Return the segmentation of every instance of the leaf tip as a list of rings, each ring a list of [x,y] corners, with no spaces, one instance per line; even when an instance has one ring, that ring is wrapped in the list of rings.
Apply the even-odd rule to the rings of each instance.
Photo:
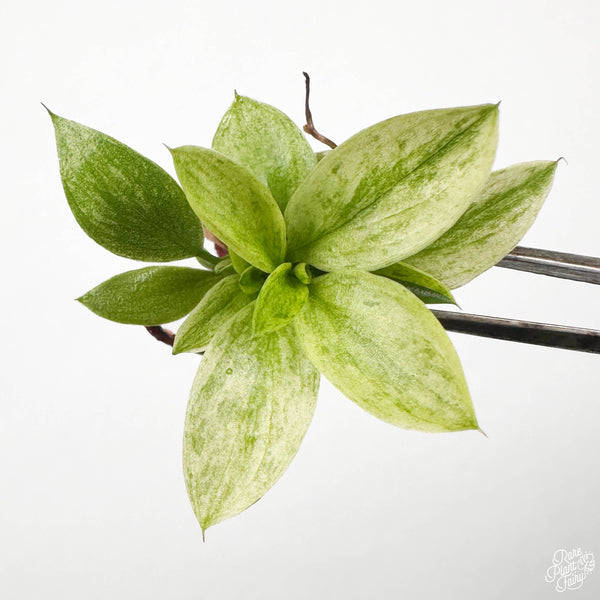
[[[234,101],[238,101],[241,97],[240,95],[234,87]]]
[[[49,109],[43,102],[39,102],[48,113],[52,120],[53,120],[58,117],[57,116],[54,112]]]
[[[477,426],[476,430],[480,432],[482,434],[487,438],[489,439],[488,435],[478,426]]]
[[[554,162],[557,167],[561,160],[564,161],[565,165],[569,166],[568,163],[567,159],[563,156],[561,156],[555,161]]]

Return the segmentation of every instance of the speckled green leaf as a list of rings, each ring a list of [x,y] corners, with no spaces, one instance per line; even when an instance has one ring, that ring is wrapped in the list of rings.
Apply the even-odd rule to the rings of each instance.
[[[50,113],[55,129],[61,176],[65,193],[71,209],[80,226],[95,241],[115,254],[133,259],[156,262],[170,261],[205,254],[201,223],[190,207],[181,188],[162,168],[125,145],[100,132]]]
[[[191,207],[210,231],[244,260],[266,272],[271,272],[282,262],[285,252],[286,239],[285,224],[280,209],[268,190],[247,170],[226,157],[215,151],[193,146],[184,146],[171,150],[177,174]]]
[[[252,297],[244,293],[239,287],[239,275],[230,275],[210,289],[182,324],[177,332],[173,349],[173,354],[178,354],[184,352],[199,352],[205,350],[219,328],[225,324],[231,319],[243,308],[252,301]]]
[[[78,300],[97,315],[116,322],[149,326],[172,322],[188,314],[200,301],[208,290],[223,278],[209,271],[184,267],[152,266],[116,275],[85,294]]]
[[[383,268],[417,252],[437,238],[459,218],[489,175],[497,142],[497,105],[481,106],[428,111],[395,117],[360,132],[329,153],[319,163],[308,179],[302,183],[289,202],[285,214],[288,231],[288,260],[294,262],[305,261],[325,271],[354,267],[369,270]]]
[[[237,94],[234,102],[221,121],[213,140],[212,147],[237,163],[245,167],[264,185],[268,188],[282,210],[286,207],[289,199],[298,186],[316,166],[316,158],[302,132],[285,114],[272,106]]]
[[[426,271],[441,280],[452,289],[462,286],[495,264],[516,246],[534,221],[551,187],[557,162],[539,161],[515,165],[492,173],[486,185],[457,223],[432,244],[417,254],[406,259],[408,263]]]
[[[254,295],[259,291],[267,278],[268,274],[255,267],[250,265],[240,274],[239,285],[240,289],[245,293],[249,295]]]
[[[357,270],[348,270],[323,275],[313,281],[308,301],[293,322],[306,353],[322,374],[359,406],[384,421],[404,428],[435,432],[474,429],[478,427],[460,362],[453,346],[442,326],[420,300],[398,283],[376,275]]]
[[[282,475],[296,453],[313,416],[320,375],[303,353],[291,326],[254,338],[251,327],[253,305],[249,305],[237,314],[231,322],[217,332],[202,361],[192,388],[185,423],[183,461],[188,493],[196,516],[203,530],[246,509],[264,495]]]
[[[235,271],[241,275],[250,265],[249,263],[229,249],[229,256]]]
[[[284,263],[270,274],[261,289],[256,302],[253,320],[253,330],[257,334],[274,331],[288,324],[302,308],[308,297],[309,291],[308,286],[300,281],[293,272],[291,263]]]
[[[400,262],[373,272],[374,274],[389,278],[402,284],[424,302],[429,304],[444,303],[457,304],[449,288],[427,273],[410,265],[403,262]]]

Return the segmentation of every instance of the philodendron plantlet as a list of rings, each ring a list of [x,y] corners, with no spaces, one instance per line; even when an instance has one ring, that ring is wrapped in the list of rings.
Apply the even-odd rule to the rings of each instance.
[[[98,315],[122,323],[156,326],[186,317],[175,336],[173,352],[204,353],[190,395],[183,440],[183,466],[189,497],[202,530],[241,512],[260,499],[281,476],[299,448],[314,412],[321,374],[367,412],[392,425],[427,432],[452,432],[479,428],[460,362],[448,335],[425,303],[453,303],[452,292],[495,264],[514,247],[532,223],[551,186],[557,161],[528,162],[490,173],[497,143],[498,106],[493,104],[426,111],[393,117],[363,130],[332,150],[315,155],[303,134],[286,115],[271,106],[237,95],[220,123],[210,149],[190,145],[170,149],[179,185],[159,166],[107,135],[50,113],[55,128],[62,181],[72,213],[87,234],[114,254],[138,260],[159,263],[195,257],[202,267],[148,266],[115,276],[82,296],[79,301]],[[228,251],[228,257],[216,257],[204,248],[203,225]]]

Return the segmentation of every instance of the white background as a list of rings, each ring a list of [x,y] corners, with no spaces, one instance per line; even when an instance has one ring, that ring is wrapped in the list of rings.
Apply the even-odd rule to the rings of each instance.
[[[247,512],[209,530],[205,545],[185,494],[180,457],[183,416],[198,357],[174,357],[140,328],[103,321],[72,300],[111,275],[142,265],[113,256],[84,236],[71,215],[60,185],[52,127],[40,100],[57,113],[113,135],[174,172],[163,143],[209,145],[218,122],[237,91],[275,105],[303,124],[303,69],[313,77],[313,111],[317,127],[338,142],[376,121],[411,110],[502,101],[500,139],[496,165],[563,156],[552,193],[524,244],[599,256],[598,140],[600,136],[600,10],[595,0],[406,2],[263,1],[223,3],[202,1],[55,1],[4,3],[0,11],[2,82],[0,127],[2,284],[0,411],[0,598],[5,599],[191,599],[550,598],[558,593],[543,579],[556,548],[583,547],[600,557],[599,400],[599,356],[452,335],[466,371],[480,424],[487,433],[425,434],[395,429],[364,413],[324,381],[316,416],[297,457],[277,486]],[[600,328],[599,291],[596,287],[494,268],[456,294],[465,311]],[[600,597],[599,566],[573,598]]]

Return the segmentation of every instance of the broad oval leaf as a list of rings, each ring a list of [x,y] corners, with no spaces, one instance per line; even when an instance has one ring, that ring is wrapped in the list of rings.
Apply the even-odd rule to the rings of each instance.
[[[271,272],[284,260],[286,242],[285,224],[280,209],[268,190],[248,171],[228,158],[215,151],[193,146],[185,146],[171,150],[177,174],[191,207],[210,231],[244,260],[266,272]]]
[[[50,113],[55,129],[61,176],[65,193],[71,209],[80,226],[95,241],[115,254],[137,260],[163,262],[195,256],[205,256],[201,223],[191,209],[181,188],[162,168],[125,145],[100,132]]]
[[[449,288],[441,282],[429,274],[415,267],[403,262],[400,262],[373,272],[374,274],[388,278],[401,283],[421,300],[425,303],[433,304],[442,303],[457,304]]]
[[[323,375],[347,396],[365,410],[386,422],[405,428],[434,432],[474,429],[478,427],[461,365],[452,343],[440,323],[418,298],[396,282],[357,269],[326,274],[316,279],[310,287],[309,300],[293,322],[307,355]]]
[[[497,105],[482,106],[426,111],[396,117],[377,124],[358,133],[325,156],[292,197],[285,212],[288,235],[288,260],[295,262],[305,261],[325,271],[354,267],[367,270],[383,268],[417,252],[437,238],[459,218],[487,178],[493,161],[497,142]]]
[[[196,516],[203,530],[244,510],[261,498],[281,476],[297,452],[314,412],[320,376],[303,352],[292,326],[258,337],[253,337],[251,325],[253,305],[249,305],[237,314],[231,322],[217,332],[201,363],[191,391],[185,423],[183,457],[185,478],[190,500]]]
[[[80,302],[97,315],[116,322],[149,326],[172,322],[188,314],[200,301],[208,290],[223,278],[211,272],[187,267],[151,266],[119,274],[102,283],[79,298]]]
[[[300,184],[316,166],[317,159],[302,132],[284,113],[270,105],[236,94],[235,100],[220,123],[212,143],[213,148],[249,170],[260,182],[268,188],[282,210],[286,207],[290,197]]]
[[[200,302],[192,311],[179,328],[176,335],[172,354],[178,354],[184,352],[199,352],[204,351],[220,327],[227,323],[232,318],[243,308],[252,301],[252,297],[243,292],[239,285],[239,275],[230,275],[216,284],[205,295]]]
[[[253,330],[256,335],[277,330],[290,322],[301,309],[308,298],[309,290],[308,286],[297,278],[293,272],[291,263],[284,263],[271,273],[260,290],[255,307],[253,319]]]
[[[557,163],[546,160],[515,165],[492,173],[486,185],[468,209],[448,231],[422,251],[406,259],[406,262],[430,273],[441,280],[452,289],[462,286],[494,265],[516,246],[534,221],[551,187]]]

